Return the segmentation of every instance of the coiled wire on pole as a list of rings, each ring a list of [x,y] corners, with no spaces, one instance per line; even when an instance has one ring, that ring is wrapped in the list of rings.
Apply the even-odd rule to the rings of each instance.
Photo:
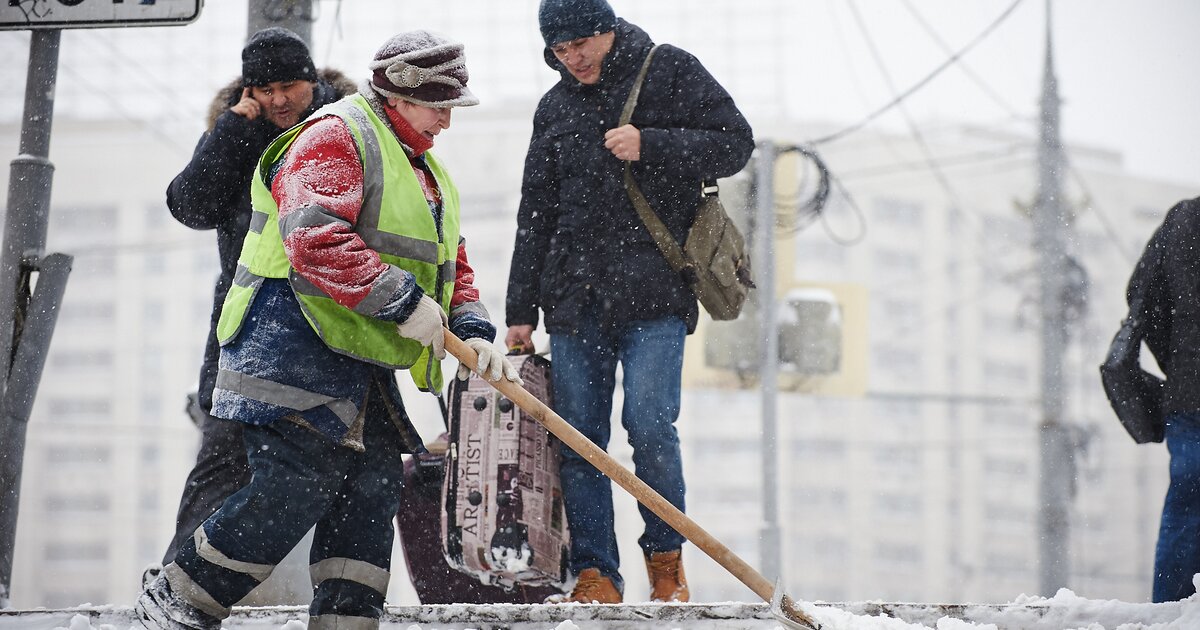
[[[827,166],[813,148],[797,145],[779,147],[778,153],[797,152],[815,168],[817,176],[815,185],[811,185],[808,168],[803,170],[803,175],[797,178],[797,185],[793,192],[776,192],[775,197],[775,223],[777,228],[792,233],[798,232],[808,227],[821,215],[829,199],[831,188],[831,177]]]

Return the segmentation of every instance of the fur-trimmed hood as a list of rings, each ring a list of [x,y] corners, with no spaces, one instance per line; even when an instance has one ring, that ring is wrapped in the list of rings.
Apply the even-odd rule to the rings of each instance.
[[[206,128],[210,131],[214,128],[217,118],[240,100],[243,87],[242,79],[240,75],[219,90],[209,106],[206,121]],[[358,90],[353,81],[340,71],[329,68],[325,68],[318,71],[318,82],[329,84],[335,90],[339,97],[354,93]]]

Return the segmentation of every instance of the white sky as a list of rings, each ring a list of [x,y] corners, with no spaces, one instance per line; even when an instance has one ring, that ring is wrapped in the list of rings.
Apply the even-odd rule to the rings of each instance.
[[[1200,120],[1196,106],[1200,101],[1200,85],[1194,80],[1200,58],[1200,3],[1193,0],[1056,0],[1053,5],[1056,68],[1063,100],[1063,123],[1066,140],[1115,149],[1125,154],[1128,166],[1139,174],[1200,184]],[[920,81],[948,57],[907,7],[911,6],[953,51],[963,48],[1012,4],[1011,0],[810,0],[795,2],[795,17],[761,25],[766,36],[785,41],[780,59],[769,60],[790,112],[802,120],[827,119],[851,124],[893,98],[865,41],[864,30],[871,35],[897,90],[902,91]],[[950,67],[905,103],[918,121],[965,121],[995,123],[1011,120],[1013,112],[1029,121],[1036,116],[1044,56],[1045,1],[1024,0],[1004,23],[962,58],[964,65],[1001,98],[998,103],[959,67]],[[659,39],[670,41],[671,20],[659,19],[646,27]],[[905,130],[900,112],[893,111],[873,124]],[[646,4],[627,0],[613,0],[619,12]],[[715,5],[741,5],[748,14],[759,2],[719,2]],[[721,53],[697,53],[711,66]],[[731,70],[721,65],[719,78],[729,81]],[[758,59],[742,59],[742,67],[751,67]],[[855,18],[854,5],[862,19],[863,28]]]
[[[904,90],[926,76],[949,56],[918,21],[923,19],[952,51],[967,45],[1015,0],[610,0],[618,14],[646,28],[657,41],[675,43],[695,53],[730,90],[753,123],[782,114],[797,120],[852,124],[893,98],[863,36],[869,33],[897,90]],[[1066,140],[1122,152],[1134,174],[1200,185],[1200,87],[1195,79],[1200,52],[1200,3],[1193,0],[1056,0],[1054,7],[1056,54]],[[57,116],[149,118],[166,125],[186,121],[195,129],[214,88],[237,74],[246,16],[245,1],[209,0],[198,23],[186,27],[111,29],[64,33]],[[531,102],[556,79],[541,62],[535,0],[447,0],[441,5],[410,0],[321,0],[313,31],[315,60],[360,78],[365,59],[393,33],[414,28],[438,30],[466,42],[474,89],[485,100],[480,109],[520,100]],[[981,87],[958,67],[951,67],[904,103],[925,131],[956,121],[1032,128],[1043,67],[1045,0],[1022,0],[1010,17],[962,60],[987,87]],[[0,81],[12,88],[0,96],[0,121],[19,118],[29,40],[28,31],[0,32]],[[894,110],[871,125],[903,132],[903,117]],[[192,138],[178,140],[190,150]]]

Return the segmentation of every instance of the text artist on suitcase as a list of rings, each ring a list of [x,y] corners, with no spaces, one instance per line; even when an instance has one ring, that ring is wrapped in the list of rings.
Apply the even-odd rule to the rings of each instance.
[[[626,161],[649,203],[678,242],[684,242],[701,202],[701,182],[734,175],[747,163],[754,146],[751,128],[729,95],[692,54],[667,44],[659,47],[648,70],[631,124],[617,127],[624,104],[653,43],[642,29],[616,17],[606,0],[542,0],[538,20],[545,44],[544,59],[562,78],[540,99],[526,161],[506,306],[507,345],[532,347],[531,336],[541,309],[550,341],[557,412],[599,447],[608,448],[616,364],[622,364],[624,392],[622,424],[628,432],[637,476],[682,511],[685,491],[677,431],[684,339],[697,326],[698,301],[684,278],[672,270],[628,198],[623,176]],[[578,576],[570,601],[620,603],[623,591],[614,525],[611,481],[580,456],[564,448],[561,472],[571,538],[571,569]],[[643,506],[639,506],[646,527],[638,542],[644,554],[654,601],[688,601],[689,595],[681,563],[682,536]]]
[[[471,574],[477,584],[506,586],[514,591],[498,602],[540,603],[552,595],[561,595],[568,576],[569,540],[559,474],[561,450],[555,437],[534,417],[498,389],[501,383],[474,376],[466,380],[457,380],[450,386],[449,445],[445,459],[440,550],[459,576]],[[553,405],[550,361],[539,355],[509,357],[524,382],[523,391],[549,407]],[[471,595],[492,598],[492,594],[475,589],[461,592],[456,602],[468,602]]]
[[[508,374],[512,367],[490,342],[496,331],[478,297],[460,233],[458,192],[440,160],[429,151],[436,137],[450,126],[452,108],[479,103],[466,86],[468,76],[462,45],[423,30],[395,35],[380,48],[369,65],[372,73],[355,93],[321,109],[273,141],[260,158],[252,183],[253,214],[233,283],[225,299],[216,334],[222,346],[212,414],[245,423],[244,439],[253,478],[200,526],[138,600],[137,615],[150,628],[217,629],[234,604],[266,577],[310,528],[316,527],[310,557],[314,593],[308,628],[378,628],[390,575],[392,520],[398,506],[403,454],[423,449],[405,411],[393,370],[406,369],[420,388],[441,391],[444,326],[469,339],[480,360]]]

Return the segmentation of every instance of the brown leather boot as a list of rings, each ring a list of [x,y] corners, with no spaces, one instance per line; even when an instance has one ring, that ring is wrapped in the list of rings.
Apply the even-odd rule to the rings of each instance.
[[[601,574],[597,568],[587,568],[582,570],[578,576],[574,588],[569,596],[562,601],[566,602],[585,603],[616,604],[622,603],[622,595],[617,589],[610,578]]]
[[[658,602],[688,602],[690,595],[682,564],[681,550],[649,554],[645,559],[650,580],[651,600]]]

